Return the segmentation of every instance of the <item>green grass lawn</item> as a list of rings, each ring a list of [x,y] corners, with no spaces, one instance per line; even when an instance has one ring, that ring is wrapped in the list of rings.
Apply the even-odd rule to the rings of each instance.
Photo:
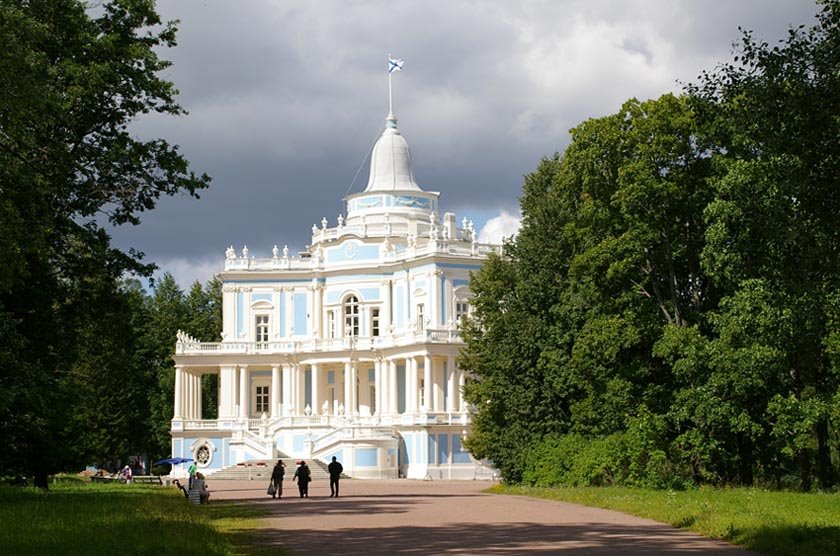
[[[189,503],[177,489],[151,485],[104,484],[73,481],[53,483],[47,493],[38,489],[0,486],[0,554],[17,556],[53,554],[70,555],[113,555],[118,554],[222,556],[256,552],[250,549],[250,541],[255,538],[261,512],[258,508],[224,504],[197,506]]]
[[[705,488],[683,491],[662,491],[613,487],[553,488],[549,489],[507,486],[495,486],[489,491],[498,493],[529,496],[577,503],[585,505],[616,510],[666,523],[710,537],[721,539],[770,556],[817,556],[840,555],[840,495],[766,491],[754,489],[721,489]]]

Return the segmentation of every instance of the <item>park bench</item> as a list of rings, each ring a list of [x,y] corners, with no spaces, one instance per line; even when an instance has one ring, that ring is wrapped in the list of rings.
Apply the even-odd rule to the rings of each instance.
[[[104,483],[109,482],[122,481],[122,477],[106,475],[102,476],[96,475],[92,475],[90,478],[92,482],[102,482]]]
[[[163,484],[161,477],[156,475],[137,475],[132,477],[132,482],[136,483],[155,484]]]

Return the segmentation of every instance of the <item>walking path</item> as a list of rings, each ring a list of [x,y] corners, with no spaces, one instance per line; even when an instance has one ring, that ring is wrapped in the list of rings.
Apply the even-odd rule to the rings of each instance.
[[[310,499],[299,499],[295,483],[286,480],[283,500],[274,500],[265,494],[267,484],[250,481],[214,481],[208,479],[213,500],[239,500],[271,507],[267,526],[260,534],[263,543],[289,548],[295,556],[396,555],[431,555],[444,554],[477,555],[558,554],[564,556],[641,555],[747,556],[751,553],[721,542],[704,538],[660,523],[615,512],[560,502],[482,493],[492,483],[477,481],[433,481],[391,480],[375,481],[345,480],[341,482],[341,498],[330,498],[327,481],[315,481],[310,486]]]

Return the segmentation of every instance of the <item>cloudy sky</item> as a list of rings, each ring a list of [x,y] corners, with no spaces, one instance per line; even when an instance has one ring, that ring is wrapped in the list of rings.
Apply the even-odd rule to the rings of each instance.
[[[683,0],[423,1],[157,0],[163,19],[180,19],[178,46],[162,53],[175,64],[165,74],[180,90],[179,101],[190,113],[182,118],[149,117],[135,123],[138,136],[161,137],[180,145],[195,171],[211,174],[214,182],[198,201],[188,197],[164,198],[139,226],[117,229],[113,235],[120,248],[136,247],[186,287],[195,279],[205,282],[222,267],[225,247],[247,245],[253,256],[269,256],[274,244],[300,251],[307,243],[311,226],[325,215],[334,226],[346,193],[363,190],[368,176],[366,157],[387,116],[387,55],[405,59],[404,71],[394,74],[394,111],[412,152],[418,183],[426,190],[441,192],[441,209],[472,219],[487,239],[508,233],[516,226],[522,176],[534,170],[542,157],[566,148],[569,129],[583,120],[616,112],[624,100],[655,98],[697,78],[700,72],[728,59],[740,25],[772,43],[783,37],[791,24],[812,23],[818,8],[808,0]]]

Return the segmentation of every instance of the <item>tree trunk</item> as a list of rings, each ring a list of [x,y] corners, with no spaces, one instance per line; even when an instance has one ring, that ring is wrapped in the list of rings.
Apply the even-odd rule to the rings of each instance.
[[[754,481],[753,468],[754,455],[753,454],[753,445],[751,440],[743,435],[739,435],[738,441],[739,459],[739,480],[743,486],[752,486]]]
[[[811,461],[808,455],[808,450],[801,450],[797,457],[799,465],[800,475],[800,486],[801,490],[806,492],[811,490],[812,486],[811,469]]]
[[[44,471],[39,471],[34,472],[33,482],[35,487],[41,488],[47,491],[48,487],[48,481],[49,475]]]
[[[823,417],[816,425],[816,432],[818,444],[818,468],[820,488],[825,489],[832,487],[835,483],[835,477],[834,470],[831,464],[830,450],[828,445],[829,439],[829,433],[827,420]]]

